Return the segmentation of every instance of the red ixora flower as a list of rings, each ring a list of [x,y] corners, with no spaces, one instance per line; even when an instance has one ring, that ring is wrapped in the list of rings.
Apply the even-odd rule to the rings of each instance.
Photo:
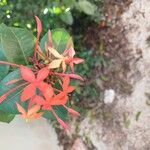
[[[38,71],[37,76],[34,75],[33,71],[29,68],[21,65],[20,67],[21,75],[23,79],[24,80],[28,82],[29,84],[23,91],[21,95],[21,100],[24,101],[25,101],[31,98],[36,95],[36,88],[40,89],[41,92],[43,92],[45,87],[49,86],[47,85],[48,84],[43,81],[43,80],[47,78],[49,74],[49,69],[46,67],[45,67]]]
[[[74,73],[74,64],[78,64],[83,62],[84,60],[80,58],[74,58],[75,52],[73,48],[67,49],[66,49],[62,55],[57,52],[57,50],[53,49],[55,48],[49,47],[48,49],[50,52],[55,58],[49,65],[49,68],[52,69],[59,68],[61,64],[63,70],[63,74],[66,70],[67,65],[68,63],[71,68],[73,73]]]
[[[49,94],[49,92],[46,92],[50,89],[46,89],[44,93],[43,92],[44,98],[40,97],[41,96],[36,96],[35,100],[38,105],[41,105],[43,110],[48,110],[52,111],[52,112],[56,118],[59,123],[65,128],[68,128],[68,125],[62,120],[61,120],[54,110],[53,107],[54,106],[62,106],[66,109],[67,109],[68,112],[75,116],[79,116],[80,114],[76,111],[71,108],[67,107],[66,105],[69,99],[68,97],[68,93],[74,92],[75,88],[74,86],[69,86],[70,82],[70,78],[69,77],[65,77],[64,79],[63,77],[62,91],[59,91],[59,94],[55,95],[54,93]]]
[[[40,110],[40,106],[39,105],[35,105],[31,108],[27,110],[29,111],[27,111],[18,103],[16,103],[18,111],[19,111],[20,114],[21,112],[22,117],[27,121],[30,119],[36,119],[40,118],[43,114],[43,112],[37,112]]]
[[[80,76],[74,73],[74,64],[78,64],[84,61],[83,59],[79,58],[75,58],[75,52],[71,37],[64,51],[62,54],[58,53],[58,52],[53,45],[52,39],[52,35],[50,31],[48,33],[48,39],[49,37],[48,43],[45,43],[45,47],[46,53],[42,51],[39,45],[40,36],[42,31],[42,24],[39,18],[36,15],[35,17],[37,24],[37,36],[35,44],[34,52],[34,56],[32,57],[30,62],[32,62],[35,67],[34,70],[26,66],[16,64],[2,61],[0,61],[0,64],[10,65],[19,68],[21,77],[16,79],[14,79],[8,82],[7,85],[11,84],[18,83],[19,85],[13,88],[8,91],[4,94],[0,96],[0,104],[12,93],[20,88],[24,88],[19,99],[23,102],[29,100],[28,109],[23,107],[18,103],[16,103],[17,108],[22,117],[27,120],[30,119],[36,119],[40,117],[47,111],[51,111],[56,118],[59,123],[66,129],[70,128],[67,123],[63,121],[55,111],[54,106],[60,106],[64,108],[71,114],[75,116],[79,116],[79,113],[73,109],[67,106],[67,101],[68,103],[69,99],[68,93],[69,94],[74,91],[76,87],[70,85],[70,78],[78,79],[83,81],[84,79]],[[66,73],[67,65],[71,68],[72,73]],[[60,83],[60,88],[55,88],[55,81]],[[23,83],[19,84],[18,81],[24,81]]]
[[[50,87],[52,86],[50,85],[43,81],[43,80],[47,78],[49,74],[49,69],[46,67],[43,68],[39,70],[36,76],[35,75],[33,71],[29,68],[25,66],[21,65],[18,67],[20,68],[21,76],[22,78],[12,80],[6,84],[12,84],[17,82],[21,80],[23,80],[27,82],[22,84],[21,84],[18,86],[10,90],[6,93],[1,96],[0,97],[0,102],[1,102],[7,98],[7,96],[8,96],[13,92],[19,88],[23,86],[27,85],[24,89],[21,95],[21,101],[25,101],[32,98],[32,97],[36,95],[36,91],[37,87],[39,89],[41,93],[43,92],[45,88]],[[52,90],[52,88],[49,88],[49,92],[51,92],[50,89]]]

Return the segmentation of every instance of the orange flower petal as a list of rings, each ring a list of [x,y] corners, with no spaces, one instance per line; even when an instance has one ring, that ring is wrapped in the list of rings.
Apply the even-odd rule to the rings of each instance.
[[[54,94],[54,91],[52,87],[50,87],[52,86],[44,82],[41,82],[38,86],[38,87],[42,93],[43,95],[46,99],[50,99]]]
[[[44,92],[44,90],[50,85],[44,82],[40,82],[37,87],[43,92]]]
[[[52,110],[52,108],[50,104],[47,104],[43,106],[42,109],[43,110]]]
[[[70,57],[74,57],[75,53],[75,51],[73,47],[69,49],[69,55]]]
[[[49,70],[46,66],[45,68],[43,68],[40,70],[39,71],[37,75],[37,81],[43,81],[46,77],[47,79],[47,77],[49,74]]]
[[[48,100],[51,99],[54,94],[54,92],[53,88],[49,85],[44,91],[43,93],[44,97]]]
[[[36,113],[40,110],[41,106],[40,105],[36,105],[34,106],[28,110],[27,115],[29,116]]]
[[[29,99],[35,95],[36,95],[36,87],[32,84],[30,84],[26,87],[25,87],[21,95],[21,101],[25,101]]]
[[[65,90],[66,93],[70,93],[74,91],[76,88],[75,86],[70,86],[66,89]]]
[[[34,82],[35,80],[35,76],[31,69],[22,65],[21,64],[20,69],[22,78],[26,81],[30,82]]]
[[[38,105],[45,105],[46,101],[41,97],[37,95],[36,95],[34,99]]]
[[[61,99],[54,99],[49,103],[54,106],[59,105],[65,105],[66,104],[68,100],[68,96],[65,96]]]
[[[39,119],[44,113],[45,112],[40,112],[38,113],[32,114],[30,117],[30,119]]]
[[[60,59],[56,59],[54,60],[49,64],[49,68],[52,69],[59,68],[61,64],[62,60]]]
[[[35,96],[34,96],[32,97],[31,98],[29,101],[28,108],[29,109],[36,103],[35,98]]]
[[[49,51],[54,57],[59,58],[63,58],[63,56],[58,53],[57,50],[53,49],[55,48],[50,47],[48,49]]]
[[[63,78],[63,87],[62,85],[63,89],[65,89],[69,86],[70,82],[70,78],[67,76]]]
[[[61,92],[59,94],[55,95],[56,96],[52,99],[55,101],[57,101],[59,99],[65,98],[63,97],[67,95],[64,91]]]
[[[17,108],[19,112],[23,115],[26,115],[27,114],[25,109],[18,103],[16,101]]]
[[[77,58],[72,58],[72,62],[76,64],[82,63],[84,60],[85,59]]]

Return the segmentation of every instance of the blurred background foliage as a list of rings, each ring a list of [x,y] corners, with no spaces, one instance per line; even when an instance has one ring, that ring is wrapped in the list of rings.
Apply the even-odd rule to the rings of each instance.
[[[89,0],[91,1],[83,0],[37,0],[0,0],[0,23],[2,22],[8,25],[22,27],[26,27],[30,29],[34,29],[35,31],[35,22],[33,18],[34,14],[35,15],[39,16],[42,20],[43,21],[44,29],[60,27],[68,27],[79,22],[85,23],[95,21],[95,22],[99,22],[101,20],[102,16],[102,9],[99,9],[103,4],[102,0]]]
[[[61,28],[65,28],[73,37],[75,45],[75,50],[77,51],[77,55],[85,59],[84,63],[76,68],[77,72],[78,72],[86,78],[86,84],[82,83],[75,82],[76,85],[81,84],[84,86],[76,90],[75,96],[77,100],[83,99],[87,97],[90,99],[94,99],[100,95],[95,82],[91,81],[93,77],[93,70],[100,61],[100,56],[96,55],[93,49],[87,47],[84,41],[84,37],[88,28],[93,25],[99,25],[100,21],[104,19],[104,0],[0,0],[0,23],[4,23],[8,26],[27,28],[36,34],[36,26],[34,18],[34,15],[36,15],[42,20],[43,26],[43,36],[47,31],[48,29]],[[81,95],[82,92],[82,97]]]

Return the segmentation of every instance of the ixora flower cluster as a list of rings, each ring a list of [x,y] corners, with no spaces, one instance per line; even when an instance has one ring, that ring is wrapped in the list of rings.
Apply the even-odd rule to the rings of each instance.
[[[80,58],[74,58],[75,52],[71,37],[68,41],[64,50],[61,55],[55,48],[53,44],[52,35],[51,31],[48,32],[48,40],[45,44],[45,50],[41,49],[39,42],[42,29],[42,24],[39,18],[37,16],[35,17],[37,24],[37,34],[33,56],[29,58],[29,62],[30,66],[21,65],[5,61],[0,61],[0,65],[9,65],[16,69],[20,71],[20,77],[14,79],[7,82],[6,86],[10,86],[17,83],[17,85],[6,92],[0,96],[0,105],[14,92],[20,88],[22,89],[20,96],[20,101],[15,102],[17,110],[22,116],[26,120],[39,118],[44,115],[45,112],[50,111],[57,120],[65,129],[69,127],[67,123],[62,119],[61,119],[53,107],[57,106],[61,106],[71,114],[75,116],[81,115],[76,111],[67,105],[69,100],[69,94],[75,90],[75,86],[70,85],[70,79],[76,79],[84,81],[82,77],[74,73],[74,64],[78,64],[83,62],[84,60]],[[24,103],[27,104],[25,108],[24,105],[20,105]]]

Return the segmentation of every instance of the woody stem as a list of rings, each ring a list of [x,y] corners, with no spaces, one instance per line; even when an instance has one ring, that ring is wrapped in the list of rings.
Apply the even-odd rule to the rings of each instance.
[[[17,65],[17,64],[4,61],[0,61],[0,64],[10,65],[16,67],[20,67],[20,65]]]

